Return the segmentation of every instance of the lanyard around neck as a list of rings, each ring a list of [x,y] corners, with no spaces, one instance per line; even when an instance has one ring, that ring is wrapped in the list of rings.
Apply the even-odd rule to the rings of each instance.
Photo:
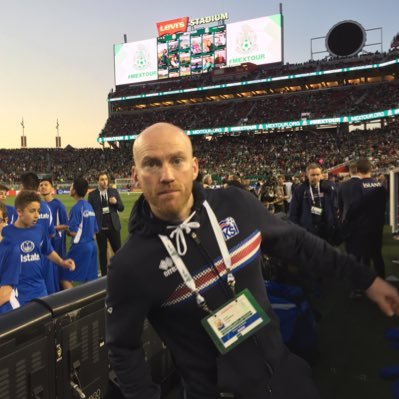
[[[187,267],[178,253],[169,237],[165,235],[159,234],[159,236],[164,246],[174,263],[187,288],[195,295],[197,304],[199,307],[208,312],[210,311],[203,296],[199,292],[194,279],[188,270]],[[207,201],[205,200],[203,204],[210,220],[212,228],[214,232],[227,272],[227,282],[234,294],[235,278],[231,270],[231,258],[220,227],[215,214]]]
[[[312,203],[315,204],[315,200],[313,192],[312,186],[313,185],[309,184],[309,188],[311,197]],[[318,183],[316,186],[318,194],[319,202],[321,205],[320,191],[320,187]]]

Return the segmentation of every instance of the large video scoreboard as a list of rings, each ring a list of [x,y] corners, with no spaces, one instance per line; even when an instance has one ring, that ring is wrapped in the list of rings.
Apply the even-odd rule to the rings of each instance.
[[[137,42],[118,44],[114,45],[115,69],[115,85],[129,84],[161,79],[194,75],[210,72],[216,67],[233,66],[248,62],[259,65],[282,62],[282,19],[281,14],[228,24],[220,23],[214,26],[202,27],[195,30],[166,34],[157,38]]]
[[[163,36],[157,39],[158,79],[192,75],[199,74],[210,71],[216,66],[226,66],[226,25],[207,28],[199,29],[195,31]]]

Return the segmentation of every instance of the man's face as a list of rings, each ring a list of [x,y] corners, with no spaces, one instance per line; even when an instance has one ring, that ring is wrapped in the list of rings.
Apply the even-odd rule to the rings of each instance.
[[[39,193],[43,196],[51,194],[53,189],[52,185],[47,181],[42,181],[39,185]]]
[[[100,190],[104,190],[108,188],[108,179],[107,175],[103,174],[105,175],[100,175],[98,181],[98,185],[100,189]]]
[[[278,185],[281,185],[279,186],[283,185],[285,180],[284,177],[280,176],[277,178]]]
[[[310,184],[314,186],[318,184],[320,181],[322,176],[321,169],[319,168],[315,168],[313,169],[309,169],[307,172],[307,176]]]
[[[6,200],[7,196],[7,191],[4,190],[0,190],[0,200],[1,202]]]
[[[198,160],[192,156],[192,151],[190,142],[181,131],[172,126],[153,128],[150,134],[144,134],[134,151],[136,165],[133,169],[133,178],[139,185],[154,214],[162,220],[173,221],[181,221],[188,216],[187,212],[191,210],[193,198],[192,193],[193,180],[198,176]]]
[[[40,203],[38,202],[30,202],[23,210],[21,209],[17,209],[18,217],[22,224],[26,227],[30,227],[36,224],[38,220],[40,211]]]

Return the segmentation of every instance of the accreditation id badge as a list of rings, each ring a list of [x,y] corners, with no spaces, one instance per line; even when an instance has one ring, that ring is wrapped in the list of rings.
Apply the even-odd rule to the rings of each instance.
[[[322,215],[323,209],[319,207],[313,206],[311,208],[311,213],[315,215],[319,215],[318,216]]]
[[[102,208],[102,212],[103,214],[107,214],[110,213],[110,209],[109,206],[104,207]]]
[[[210,315],[201,320],[204,327],[218,349],[220,353],[225,354],[271,321],[257,302],[249,290],[245,289],[235,296],[236,297],[222,306]]]

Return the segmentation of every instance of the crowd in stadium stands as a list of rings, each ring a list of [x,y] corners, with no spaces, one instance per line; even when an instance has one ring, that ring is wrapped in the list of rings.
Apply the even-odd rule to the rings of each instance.
[[[229,126],[299,120],[302,113],[311,112],[311,119],[368,113],[397,107],[399,103],[399,91],[396,84],[388,83],[381,83],[365,86],[354,86],[337,89],[326,89],[308,92],[288,93],[281,95],[270,95],[262,98],[221,102],[209,102],[196,105],[184,106],[162,109],[153,109],[146,111],[137,111],[129,114],[113,113],[106,122],[102,135],[107,136],[118,136],[138,133],[155,120],[160,121],[167,121],[180,126],[184,129],[198,129]]]
[[[255,71],[249,73],[247,79],[250,80],[279,76],[331,69],[331,67],[337,68],[337,66],[348,67],[377,63],[390,60],[399,56],[399,49],[395,48],[387,52],[366,53],[359,55],[344,58],[342,57],[331,57],[321,60],[310,60],[303,63],[291,64],[287,63],[283,65],[273,66],[258,66]],[[211,74],[203,74],[201,75],[196,75],[158,81],[148,82],[141,84],[127,85],[119,86],[116,90],[112,90],[109,94],[109,99],[124,96],[162,92],[193,87],[212,85],[213,83]],[[230,77],[222,79],[218,76],[217,84],[230,82],[234,78]]]
[[[396,108],[399,102],[399,91],[397,86],[391,85],[385,83],[375,85],[368,87],[351,87],[339,90],[327,90],[308,93],[292,94],[281,96],[270,97],[257,101],[248,116],[248,123],[259,123],[264,121],[273,122],[300,119],[302,112],[311,112],[311,119],[349,115],[354,115],[387,109]]]
[[[316,130],[301,132],[244,135],[235,137],[223,136],[215,136],[208,140],[203,137],[193,137],[194,152],[199,158],[201,167],[208,173],[219,176],[225,176],[231,173],[240,174],[246,177],[270,179],[280,173],[290,176],[304,174],[307,164],[314,162],[321,164],[324,169],[329,169],[358,157],[367,157],[373,159],[376,166],[382,170],[395,166],[399,166],[399,124],[393,124],[381,129],[366,131],[360,130],[347,133],[332,132]]]
[[[113,178],[126,177],[129,173],[129,165],[132,162],[127,160],[127,155],[120,151],[115,151],[111,149],[96,149],[92,148],[80,149],[67,148],[63,149],[35,148],[37,149],[0,150],[0,156],[2,160],[0,167],[1,176],[0,180],[13,187],[22,173],[29,171],[34,171],[40,174],[51,175],[54,182],[60,183],[71,182],[77,174],[84,174],[89,181],[96,181],[99,168],[103,168],[112,171]]]
[[[377,168],[384,170],[399,165],[399,122],[393,122],[380,129],[368,130],[356,130],[349,133],[333,129],[290,132],[278,132],[262,134],[245,133],[238,136],[222,135],[192,137],[195,154],[199,158],[201,170],[216,176],[222,177],[231,173],[238,173],[243,176],[256,178],[267,179],[281,172],[289,176],[301,174],[310,162],[320,163],[325,170],[358,157],[367,157],[372,159]],[[82,173],[90,182],[94,183],[99,168],[109,171],[112,179],[129,177],[132,164],[130,144],[122,148],[112,149],[32,149],[0,150],[1,163],[0,167],[1,181],[11,186],[15,186],[21,173],[28,171],[51,175],[55,183],[70,182],[76,174]]]

